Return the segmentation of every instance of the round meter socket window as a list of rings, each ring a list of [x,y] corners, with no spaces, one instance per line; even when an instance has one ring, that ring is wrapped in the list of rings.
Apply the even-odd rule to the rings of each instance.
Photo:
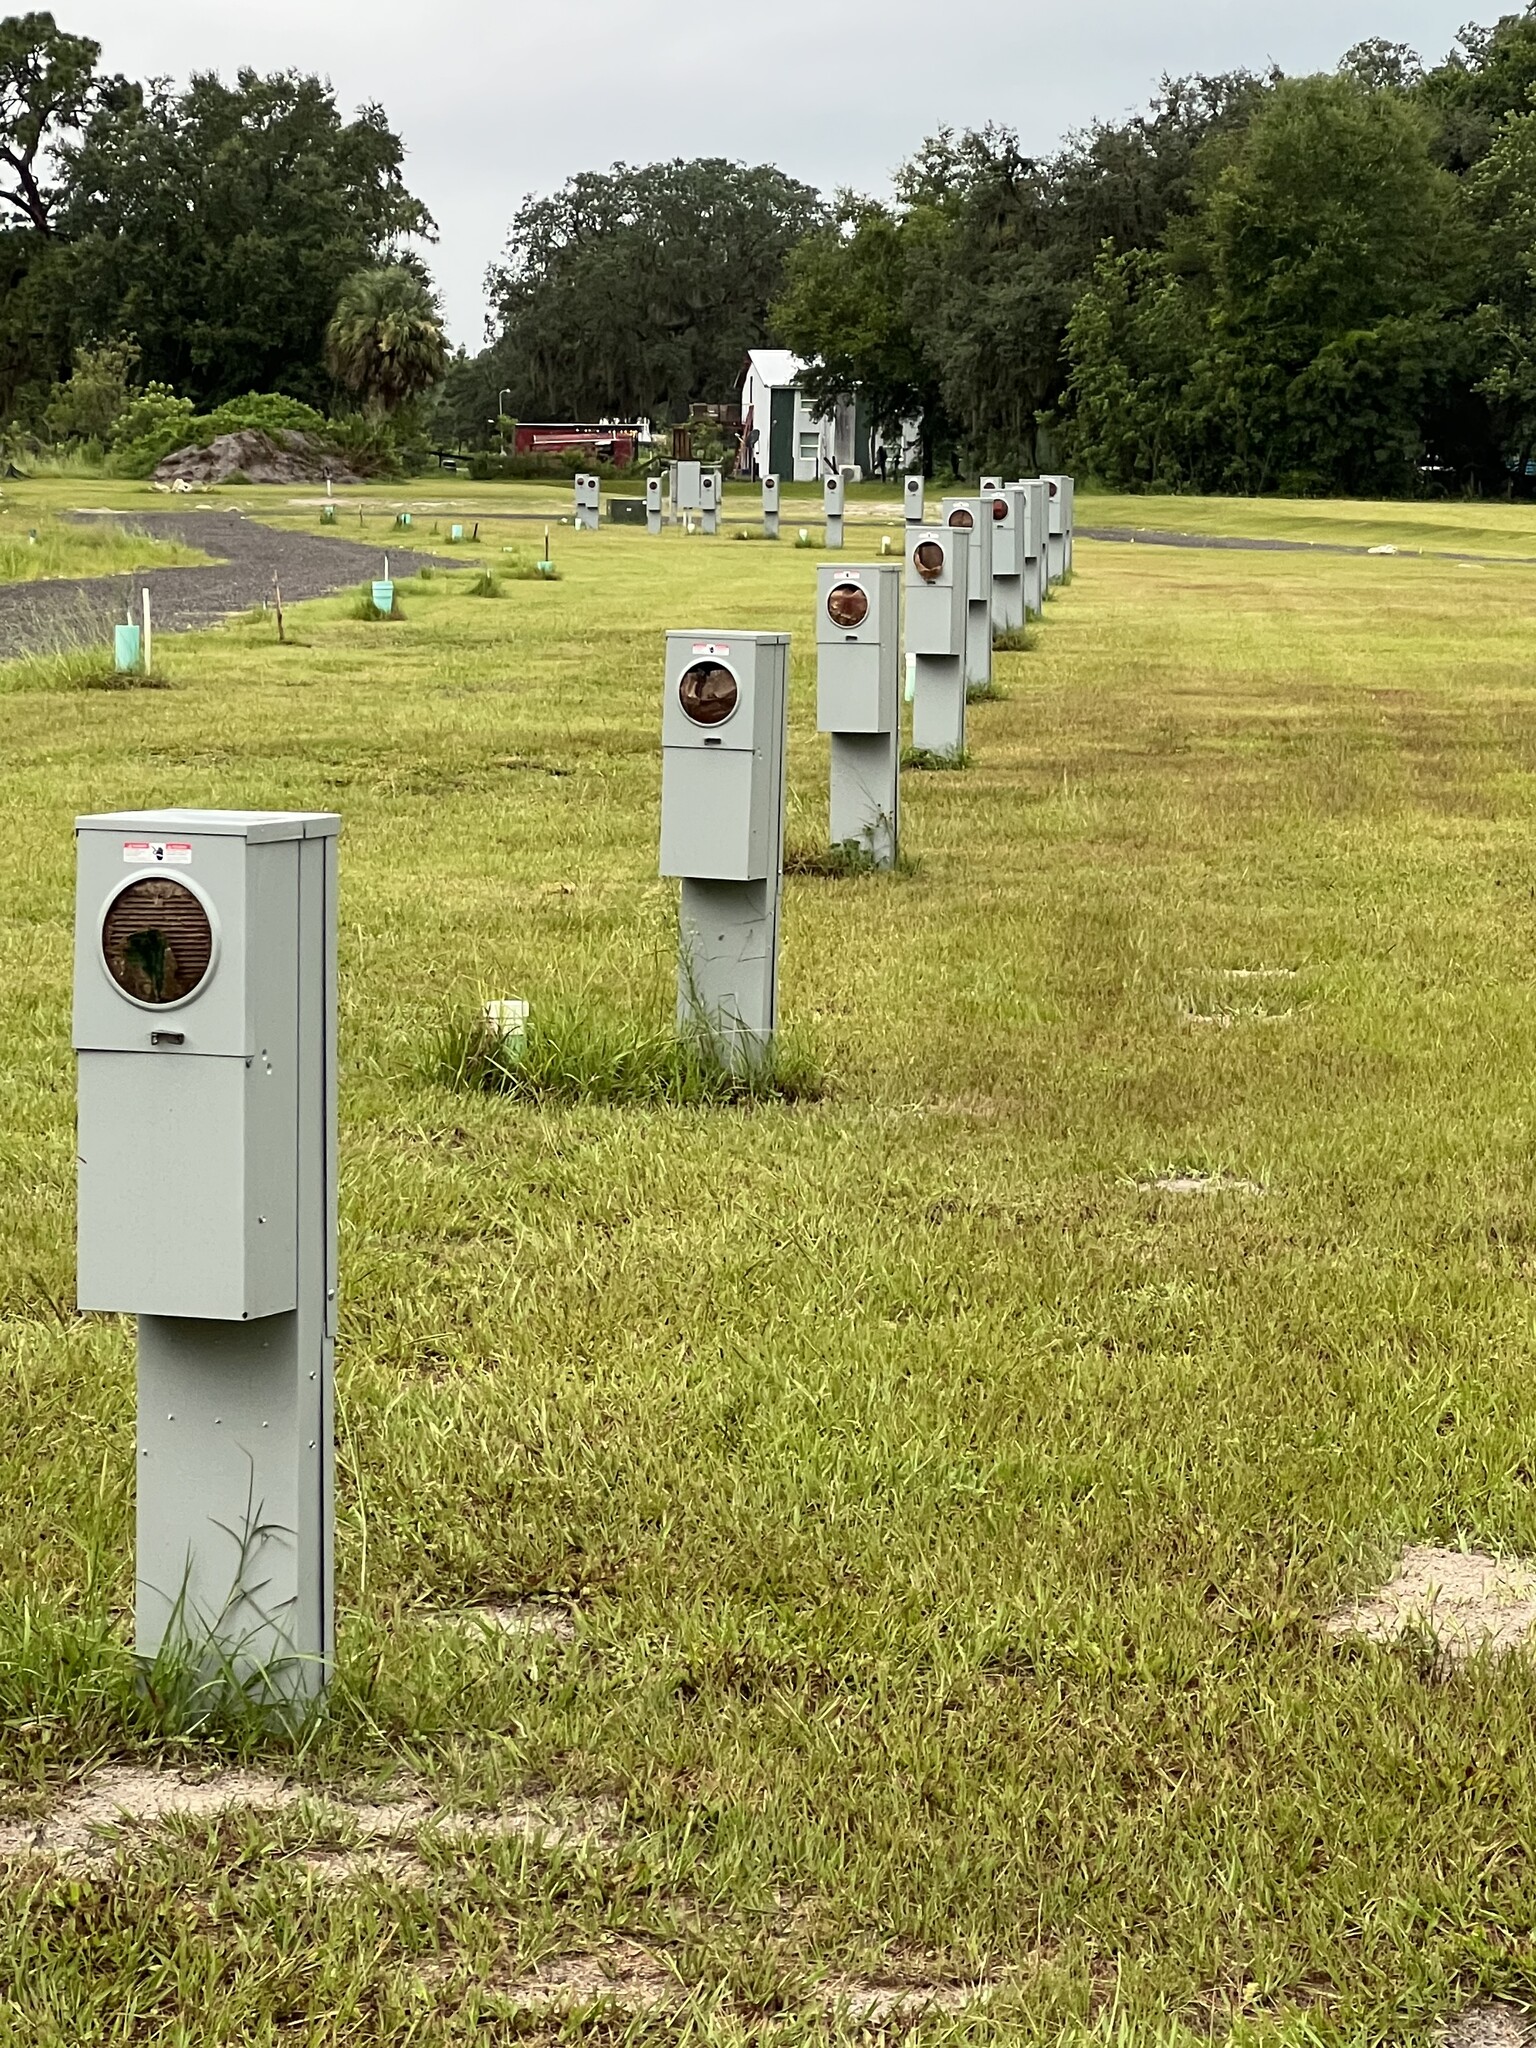
[[[969,509],[959,508],[949,515],[948,523],[951,528],[970,530],[974,528],[974,519]]]
[[[1059,494],[1058,485],[1054,482],[1048,483],[1048,492],[1051,499],[1057,498]]]
[[[679,702],[689,719],[702,726],[716,726],[729,719],[736,710],[739,698],[738,682],[729,670],[717,663],[701,662],[694,665],[685,672],[679,683]]]
[[[1001,522],[1006,520],[1009,514],[1009,506],[1007,500],[1001,497],[995,497],[992,503],[992,514],[994,521]]]
[[[198,897],[177,880],[156,876],[136,881],[120,892],[108,909],[102,932],[103,957],[109,973],[122,991],[136,1002],[155,1007],[177,1004],[193,994],[208,976],[212,962],[214,938],[208,914]]]
[[[865,590],[851,583],[841,583],[832,588],[827,600],[827,612],[833,623],[846,630],[856,629],[866,620],[869,610],[869,600]]]
[[[920,577],[927,582],[934,582],[943,572],[945,565],[945,554],[941,545],[933,541],[925,541],[914,550],[913,561]]]

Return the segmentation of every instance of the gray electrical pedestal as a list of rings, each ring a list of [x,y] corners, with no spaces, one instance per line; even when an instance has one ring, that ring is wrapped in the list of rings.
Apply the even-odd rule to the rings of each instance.
[[[1047,571],[1049,585],[1061,584],[1067,568],[1067,519],[1069,479],[1058,475],[1050,475],[1042,478],[1047,494]]]
[[[267,1698],[306,1699],[324,1689],[333,1660],[333,1359],[337,1290],[336,990],[338,819],[335,815],[171,810],[79,818],[73,1042],[78,1052],[78,1296],[81,1309],[138,1317],[136,1644],[141,1657],[182,1652],[207,1679],[226,1677]]]
[[[1075,477],[1066,476],[1059,479],[1063,487],[1065,503],[1064,515],[1065,567],[1068,577],[1073,573],[1073,564],[1075,525]]]
[[[719,532],[719,516],[723,493],[723,478],[719,469],[706,469],[701,472],[700,489],[701,528],[706,535],[713,535]]]
[[[990,501],[992,512],[993,580],[992,617],[995,634],[1022,630],[1026,623],[1023,488],[998,482],[987,485],[983,496]]]
[[[601,479],[596,475],[580,473],[574,478],[575,525],[579,530],[594,531],[599,530],[601,515]]]
[[[900,740],[900,573],[895,563],[818,568],[818,727],[831,736],[831,841],[834,847],[854,846],[880,869],[894,867],[898,852]]]
[[[762,512],[764,538],[770,540],[777,540],[780,535],[781,493],[780,479],[777,475],[769,474],[762,479]]]
[[[992,682],[992,536],[993,522],[990,498],[944,498],[942,509],[946,525],[969,531],[972,536],[968,552],[968,606],[965,656],[965,677],[968,688],[985,690]]]
[[[846,494],[844,479],[839,472],[825,477],[823,494],[825,526],[825,545],[828,550],[841,550],[844,545],[844,525]]]
[[[658,475],[647,478],[646,484],[646,520],[648,534],[659,535],[663,526],[663,479]]]
[[[950,757],[964,752],[967,692],[964,662],[967,625],[969,529],[946,526],[909,528],[906,573],[906,650],[913,669],[913,747],[923,752]]]
[[[1023,480],[1017,487],[1022,491],[1022,508],[1025,600],[1027,615],[1042,617],[1048,592],[1046,565],[1048,516],[1046,486],[1042,479]]]
[[[669,500],[671,521],[675,524],[681,516],[700,510],[702,501],[702,463],[690,461],[672,461],[669,467]]]
[[[907,526],[922,525],[925,520],[925,484],[923,476],[913,474],[904,478],[904,513]]]
[[[733,1071],[762,1062],[777,1024],[777,972],[784,830],[789,636],[775,633],[669,632],[663,712],[663,768],[660,872],[681,879],[678,1015],[682,1030],[703,1033]]]

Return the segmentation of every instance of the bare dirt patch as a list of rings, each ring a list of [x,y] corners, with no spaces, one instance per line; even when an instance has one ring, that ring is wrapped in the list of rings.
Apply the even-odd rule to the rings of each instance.
[[[927,2017],[965,2013],[987,2003],[995,1994],[995,1987],[985,1984],[937,1984],[919,1985],[848,1979],[831,1979],[820,1988],[828,2012],[853,2022],[880,2027],[909,2026]]]
[[[491,1985],[498,2002],[524,2012],[562,2012],[606,2001],[632,2014],[653,2013],[682,2005],[688,1994],[678,1978],[653,1951],[636,1943],[621,1940],[599,1951],[575,1953],[553,1958],[509,1983]]]
[[[1263,1195],[1266,1191],[1259,1183],[1229,1175],[1194,1171],[1167,1174],[1141,1184],[1144,1190],[1179,1197],[1194,1197],[1233,1194],[1256,1196]]]
[[[234,1771],[199,1777],[130,1766],[104,1768],[40,1819],[0,1823],[0,1856],[37,1855],[70,1862],[110,1853],[128,1830],[142,1829],[176,1815],[206,1821],[236,1808],[269,1814],[294,1805],[304,1796],[301,1790],[269,1774]]]
[[[1449,1661],[1462,1664],[1486,1648],[1498,1655],[1526,1642],[1536,1624],[1536,1569],[1516,1561],[1500,1560],[1486,1554],[1415,1545],[1405,1551],[1396,1575],[1376,1594],[1327,1618],[1325,1626],[1331,1637],[1389,1643],[1415,1634],[1429,1634]]]
[[[536,1637],[567,1644],[577,1641],[577,1631],[570,1612],[565,1608],[542,1602],[522,1601],[509,1603],[484,1605],[433,1617],[437,1624],[478,1630],[490,1639],[503,1638]]]
[[[115,1765],[98,1772],[39,1817],[0,1823],[0,1858],[41,1858],[71,1869],[87,1869],[123,1849],[143,1845],[160,1823],[178,1816],[205,1822],[236,1812],[267,1816],[306,1805],[326,1829],[334,1828],[344,1845],[301,1852],[299,1859],[319,1875],[392,1874],[404,1883],[429,1875],[414,1851],[423,1833],[457,1846],[513,1839],[557,1848],[614,1843],[622,1808],[612,1800],[579,1800],[557,1795],[480,1810],[444,1808],[416,1784],[401,1787],[396,1798],[354,1801],[317,1791],[270,1774],[237,1770],[199,1775]]]
[[[1536,2028],[1527,2014],[1512,2005],[1490,2002],[1472,2007],[1452,2021],[1439,2036],[1442,2048],[1531,2048],[1536,2042]]]

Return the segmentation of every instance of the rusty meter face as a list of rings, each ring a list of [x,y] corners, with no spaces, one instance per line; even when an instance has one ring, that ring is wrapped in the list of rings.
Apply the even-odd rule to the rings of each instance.
[[[974,519],[972,514],[968,509],[958,508],[949,515],[948,523],[950,527],[958,529],[969,530],[974,528]]]
[[[110,904],[103,923],[101,944],[106,967],[114,982],[131,1000],[154,1008],[180,1003],[195,993],[210,973],[215,941],[208,913],[199,898],[179,881],[159,876],[135,881],[120,892]]]
[[[1002,497],[994,497],[992,501],[992,516],[995,522],[1003,522],[1008,518],[1010,508],[1007,500]]]
[[[845,582],[834,586],[827,598],[827,612],[833,623],[845,630],[854,630],[864,623],[869,614],[869,599],[867,593],[857,585]]]
[[[739,698],[739,687],[736,679],[728,669],[715,662],[698,662],[683,673],[678,686],[681,707],[689,719],[700,726],[716,726],[728,720],[736,710]]]
[[[918,546],[913,555],[913,561],[919,575],[924,581],[932,583],[942,575],[945,565],[945,552],[942,546],[934,541],[925,541]]]

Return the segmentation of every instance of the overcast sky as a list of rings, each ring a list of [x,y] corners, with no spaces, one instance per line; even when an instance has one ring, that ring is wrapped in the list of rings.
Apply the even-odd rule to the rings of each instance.
[[[105,67],[139,77],[207,70],[300,68],[329,75],[345,108],[380,101],[408,147],[407,181],[436,216],[441,238],[431,255],[455,339],[477,349],[483,340],[483,276],[519,200],[584,168],[705,154],[770,162],[819,186],[883,190],[895,165],[935,128],[999,121],[1017,128],[1027,149],[1044,153],[1069,129],[1140,107],[1162,74],[1279,64],[1289,72],[1331,68],[1347,47],[1371,35],[1408,43],[1438,61],[1469,16],[1491,21],[1520,0],[1189,0],[970,0],[883,0],[883,5],[833,6],[817,0],[455,0],[261,0],[52,0],[60,25],[101,41]]]

